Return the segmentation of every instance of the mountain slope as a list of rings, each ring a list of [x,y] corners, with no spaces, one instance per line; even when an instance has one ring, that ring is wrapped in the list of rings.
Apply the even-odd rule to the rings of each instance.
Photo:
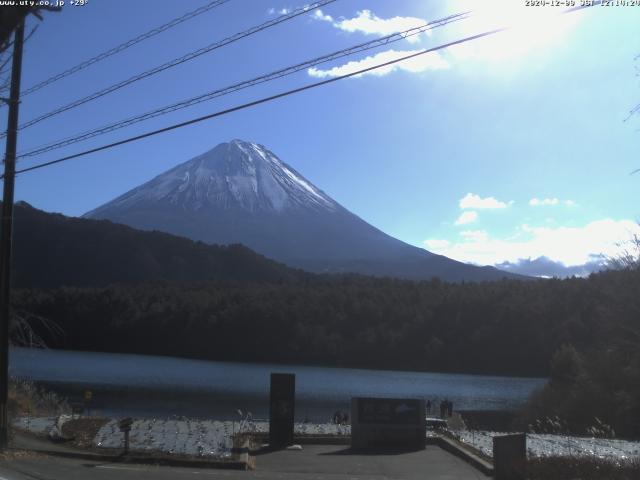
[[[270,282],[293,281],[309,277],[305,272],[297,271],[255,253],[242,245],[214,246],[159,232],[144,232],[110,222],[73,218],[41,211],[19,202],[15,207],[13,251],[13,280],[16,288],[27,288],[69,286],[104,286],[117,282],[132,283],[151,280],[184,281],[188,282],[215,280],[247,282]]]
[[[314,272],[352,272],[415,279],[426,279],[436,276],[446,280],[490,280],[513,276],[493,268],[481,268],[464,264],[407,244],[384,233],[345,209],[263,146],[238,140],[225,143],[156,177],[150,181],[85,214],[87,218],[111,220],[145,230],[160,230],[212,244],[226,244],[241,243],[270,258]]]

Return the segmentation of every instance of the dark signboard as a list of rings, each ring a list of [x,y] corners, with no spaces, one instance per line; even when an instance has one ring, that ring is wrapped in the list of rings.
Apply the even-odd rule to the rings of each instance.
[[[269,437],[271,446],[287,446],[293,444],[293,436],[295,405],[295,374],[272,373],[270,384],[270,404]]]
[[[124,418],[119,421],[119,427],[120,431],[125,432],[130,431],[133,423],[133,419],[131,418]]]
[[[386,424],[409,425],[419,425],[421,421],[420,415],[421,407],[421,401],[417,399],[397,399],[375,398],[361,398],[358,404],[358,414],[359,422],[363,424]]]
[[[526,434],[513,434],[511,435],[497,436],[493,437],[494,476],[496,480],[525,480],[526,448]]]
[[[415,450],[424,448],[426,440],[426,426],[425,405],[422,399],[376,398],[354,397],[351,403],[352,420],[351,429],[351,445],[354,450],[387,449]]]

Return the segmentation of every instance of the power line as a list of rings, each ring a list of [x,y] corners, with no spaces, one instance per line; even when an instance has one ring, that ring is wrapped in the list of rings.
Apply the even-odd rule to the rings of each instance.
[[[3,61],[2,65],[0,65],[0,77],[7,74],[11,71],[11,66],[9,62],[11,62],[13,57],[13,53],[10,53],[8,57]],[[23,40],[23,44],[26,44],[28,41],[34,34],[37,31],[38,25],[35,25]],[[10,90],[9,79],[7,81],[4,85],[0,86],[0,93]],[[4,102],[0,102],[0,108],[6,104]],[[8,68],[4,68],[8,66]]]
[[[297,9],[244,31],[235,34],[220,41],[211,44],[194,51],[122,81],[42,115],[19,126],[20,131],[42,121],[81,105],[99,98],[140,80],[144,79],[173,67],[194,59],[202,55],[274,26],[289,20],[313,10],[334,2],[338,0],[319,0],[311,4],[297,8]],[[2,138],[7,134],[1,134],[0,138]]]
[[[216,0],[209,3],[172,20],[162,25],[137,36],[117,46],[103,52],[68,69],[49,78],[44,80],[22,92],[21,95],[25,96],[30,94],[75,73],[116,54],[121,52],[141,42],[211,10],[222,5],[231,0]]]
[[[406,60],[439,50],[494,34],[506,30],[506,28],[500,28],[478,34],[402,57],[353,72],[293,89],[217,112],[179,123],[122,140],[54,160],[17,170],[16,174],[28,172],[77,158],[153,136],[190,125],[268,102],[318,87],[332,83]]]
[[[5,68],[12,60],[12,53],[7,56],[7,58],[3,60],[2,64],[0,66],[0,76],[5,75],[3,74],[9,73],[10,69],[11,68],[9,68],[5,70]]]
[[[635,115],[639,113],[640,113],[640,103],[630,110],[628,115],[625,119],[625,123],[627,121]]]
[[[33,149],[19,155],[21,159],[34,156],[64,147],[144,121],[207,101],[263,83],[281,78],[311,67],[340,58],[412,37],[445,25],[468,18],[469,12],[464,12],[433,21],[426,24],[389,35],[328,54],[282,69],[209,92],[117,122],[45,145]]]
[[[170,131],[235,112],[318,87],[330,84],[348,78],[414,58],[433,52],[509,30],[510,27],[502,27],[487,31],[450,42],[386,62],[362,69],[353,72],[310,84],[256,100],[223,110],[148,132],[74,154],[21,169],[16,170],[16,174],[23,173],[43,168],[102,151]],[[569,9],[562,12],[564,14],[592,7],[590,4]],[[598,2],[592,5],[599,5]]]

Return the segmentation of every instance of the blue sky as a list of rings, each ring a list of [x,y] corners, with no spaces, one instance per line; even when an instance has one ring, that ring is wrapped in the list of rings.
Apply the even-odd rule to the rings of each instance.
[[[640,99],[638,69],[640,7],[596,7],[566,16],[556,7],[524,7],[515,0],[388,1],[342,0],[262,32],[22,131],[19,141],[21,151],[421,23],[471,9],[472,18],[424,34],[202,104],[20,163],[26,166],[221,109],[446,42],[506,24],[514,28],[495,37],[432,53],[383,71],[343,81],[146,140],[18,176],[16,197],[45,210],[79,215],[224,141],[237,138],[261,143],[351,211],[382,230],[409,243],[470,263],[531,267],[539,256],[549,257],[538,274],[581,273],[582,265],[616,253],[616,244],[637,231],[639,175],[629,175],[640,166],[640,117],[624,120]],[[293,1],[234,0],[23,99],[20,116],[23,122],[83,96],[304,4]],[[23,79],[25,88],[205,3],[159,1],[90,0],[84,7],[66,6],[61,14],[48,14],[26,46]]]

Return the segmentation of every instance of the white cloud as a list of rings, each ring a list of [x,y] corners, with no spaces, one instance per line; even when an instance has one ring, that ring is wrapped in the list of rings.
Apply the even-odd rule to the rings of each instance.
[[[577,206],[577,203],[571,200],[561,201],[557,198],[550,198],[540,199],[533,197],[529,202],[529,206],[554,206],[558,205],[563,204],[570,207]]]
[[[488,238],[488,233],[484,230],[466,230],[460,232],[460,236],[464,238],[467,241],[475,241],[477,242],[482,241],[486,241]]]
[[[475,194],[469,193],[459,201],[459,205],[461,209],[500,209],[505,208],[509,205],[506,202],[499,201],[493,197],[482,198]],[[510,204],[514,202],[510,202]]]
[[[413,17],[402,17],[398,16],[386,19],[378,17],[369,10],[363,10],[358,12],[356,17],[349,19],[343,19],[332,23],[335,27],[348,32],[360,32],[366,34],[388,35],[399,32],[423,26],[428,23],[424,19]],[[414,43],[421,41],[418,34],[414,36],[407,37],[407,41]],[[429,35],[429,31],[424,32]],[[325,18],[319,18],[325,20]]]
[[[425,241],[425,245],[433,251],[457,260],[483,265],[494,265],[505,262],[515,263],[523,259],[536,259],[544,257],[567,266],[583,265],[603,256],[616,256],[620,251],[619,243],[627,241],[633,234],[640,234],[640,227],[632,220],[615,220],[607,218],[591,222],[581,227],[534,227],[527,225],[522,225],[516,234],[506,239],[494,238],[488,235],[484,236],[477,233],[461,232],[461,242],[437,243],[438,238]]]
[[[424,50],[402,51],[398,51],[391,49],[360,60],[349,62],[343,65],[326,70],[318,69],[314,67],[308,69],[308,74],[313,77],[319,78],[336,77],[348,74],[383,63],[389,62],[403,57],[423,51]],[[369,74],[380,76],[386,75],[396,70],[401,70],[413,73],[423,72],[427,70],[437,70],[449,68],[449,64],[436,52],[433,52],[415,57],[357,75],[358,76]]]
[[[475,222],[477,220],[478,216],[477,212],[473,211],[466,211],[461,214],[457,220],[456,219],[455,225],[463,225]]]
[[[567,266],[560,262],[556,262],[544,257],[540,257],[536,259],[521,259],[516,262],[504,262],[494,265],[499,269],[523,275],[549,278],[552,277],[562,277],[578,276],[585,277],[592,273],[606,268],[607,260],[604,256],[594,257],[584,264],[572,266]]]
[[[318,20],[319,20],[333,23],[333,19],[332,15],[324,14],[321,9],[316,9],[312,17]]]
[[[273,15],[277,14],[280,15],[284,15],[288,14],[292,11],[291,9],[286,7],[278,9],[274,7],[272,7],[267,10],[268,15]]]
[[[534,206],[544,206],[557,205],[560,201],[556,198],[547,198],[543,199],[533,198],[529,201],[529,205]]]

